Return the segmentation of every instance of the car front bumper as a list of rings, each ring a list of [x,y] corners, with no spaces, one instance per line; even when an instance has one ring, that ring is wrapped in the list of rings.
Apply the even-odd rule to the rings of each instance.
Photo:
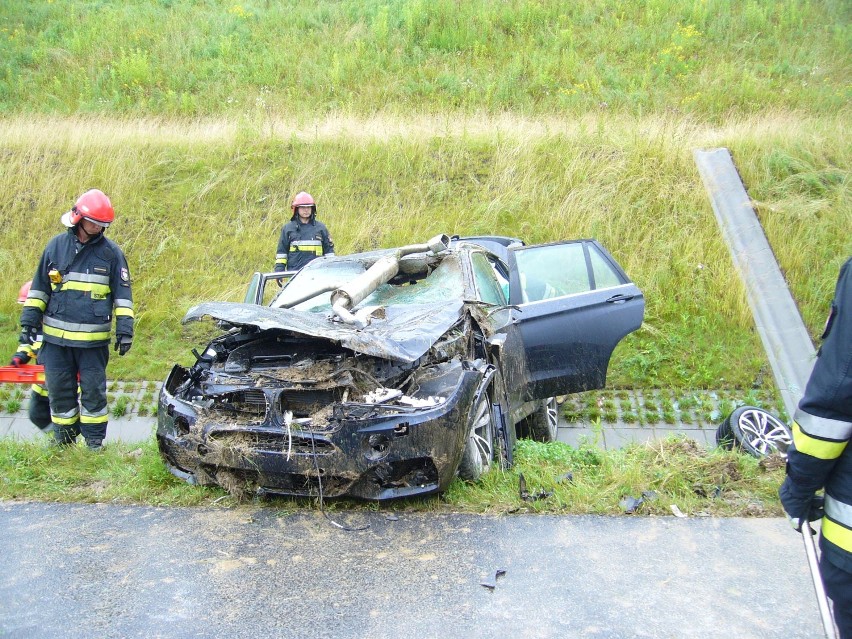
[[[321,429],[293,423],[288,427],[269,415],[258,423],[238,424],[212,418],[199,406],[175,396],[175,389],[188,377],[186,368],[176,366],[163,386],[159,398],[157,438],[160,451],[172,473],[192,483],[230,487],[237,483],[254,489],[257,493],[299,496],[350,497],[379,500],[440,492],[446,489],[455,475],[468,435],[469,411],[484,372],[475,368],[458,365],[456,382],[441,403],[427,408],[417,408],[354,403],[337,403],[332,408],[332,417]]]

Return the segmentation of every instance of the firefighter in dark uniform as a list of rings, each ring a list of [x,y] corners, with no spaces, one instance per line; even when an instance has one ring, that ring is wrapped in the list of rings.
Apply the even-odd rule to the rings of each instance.
[[[31,388],[31,394],[29,402],[28,412],[29,420],[44,433],[52,433],[52,425],[47,390],[41,383],[32,383]],[[39,334],[32,344],[26,343],[20,344],[10,362],[12,366],[19,367],[34,364],[42,344],[42,338]],[[28,281],[21,287],[18,297],[18,304],[25,304],[32,282]]]
[[[334,245],[328,230],[324,224],[316,219],[316,207],[315,202],[311,195],[305,192],[300,192],[294,198],[291,205],[293,213],[290,221],[283,226],[278,245],[274,268],[276,272],[299,269],[312,260],[321,255],[334,255]]]
[[[820,543],[821,552],[820,569],[826,592],[833,603],[834,617],[842,639],[852,639],[852,443],[852,299],[852,257],[841,268],[831,309],[816,362],[793,420],[793,444],[788,451],[787,474],[780,490],[781,503],[797,530],[822,516]],[[824,510],[814,493],[824,488]]]
[[[114,219],[114,210],[108,197],[101,191],[92,189],[80,196],[73,208],[60,218],[69,229],[50,240],[41,257],[21,318],[21,344],[32,344],[40,332],[44,340],[37,359],[45,368],[45,377],[55,438],[60,445],[72,444],[81,432],[89,449],[99,450],[106,435],[108,420],[106,389],[106,367],[108,363],[111,323],[115,314],[116,334],[115,351],[124,356],[132,345],[134,317],[129,270],[123,251],[115,243],[104,236],[104,231]]]

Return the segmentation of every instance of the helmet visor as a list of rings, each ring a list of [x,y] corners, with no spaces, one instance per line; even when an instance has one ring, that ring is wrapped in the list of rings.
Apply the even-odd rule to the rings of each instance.
[[[81,218],[99,227],[103,228],[107,228],[109,225],[109,223],[97,220],[87,216],[84,216]]]

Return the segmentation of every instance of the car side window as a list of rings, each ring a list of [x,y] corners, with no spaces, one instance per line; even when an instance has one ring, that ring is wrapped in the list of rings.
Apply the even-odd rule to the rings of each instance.
[[[507,303],[507,296],[504,291],[504,288],[498,280],[499,273],[496,269],[489,261],[483,253],[471,253],[471,263],[476,287],[480,300],[493,304],[502,306]],[[506,290],[508,287],[508,281],[506,281]]]
[[[582,243],[578,243],[533,247],[515,252],[520,279],[522,303],[531,302],[589,291],[592,287],[586,262]]]
[[[495,277],[501,289],[503,295],[504,303],[508,303],[509,297],[510,285],[509,281],[508,270],[505,264],[489,257],[488,261],[494,272]]]
[[[595,283],[595,288],[599,289],[618,286],[623,283],[620,277],[608,260],[607,261],[595,246],[589,246],[590,258],[594,275]]]

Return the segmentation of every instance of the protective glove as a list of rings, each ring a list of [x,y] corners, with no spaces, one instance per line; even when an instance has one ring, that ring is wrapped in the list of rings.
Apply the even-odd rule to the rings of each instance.
[[[792,526],[797,532],[801,532],[804,525],[820,519],[824,516],[824,497],[820,495],[800,495],[788,476],[779,490],[779,495],[784,510]]]
[[[34,344],[37,340],[38,336],[38,328],[31,326],[22,326],[21,331],[19,337],[19,344],[25,344],[30,345]]]
[[[115,342],[114,346],[114,350],[118,352],[119,356],[124,356],[130,349],[132,345],[132,337],[128,335],[118,335]]]
[[[16,367],[20,367],[26,363],[20,356],[16,354],[16,355],[12,357],[10,364],[12,366]]]

